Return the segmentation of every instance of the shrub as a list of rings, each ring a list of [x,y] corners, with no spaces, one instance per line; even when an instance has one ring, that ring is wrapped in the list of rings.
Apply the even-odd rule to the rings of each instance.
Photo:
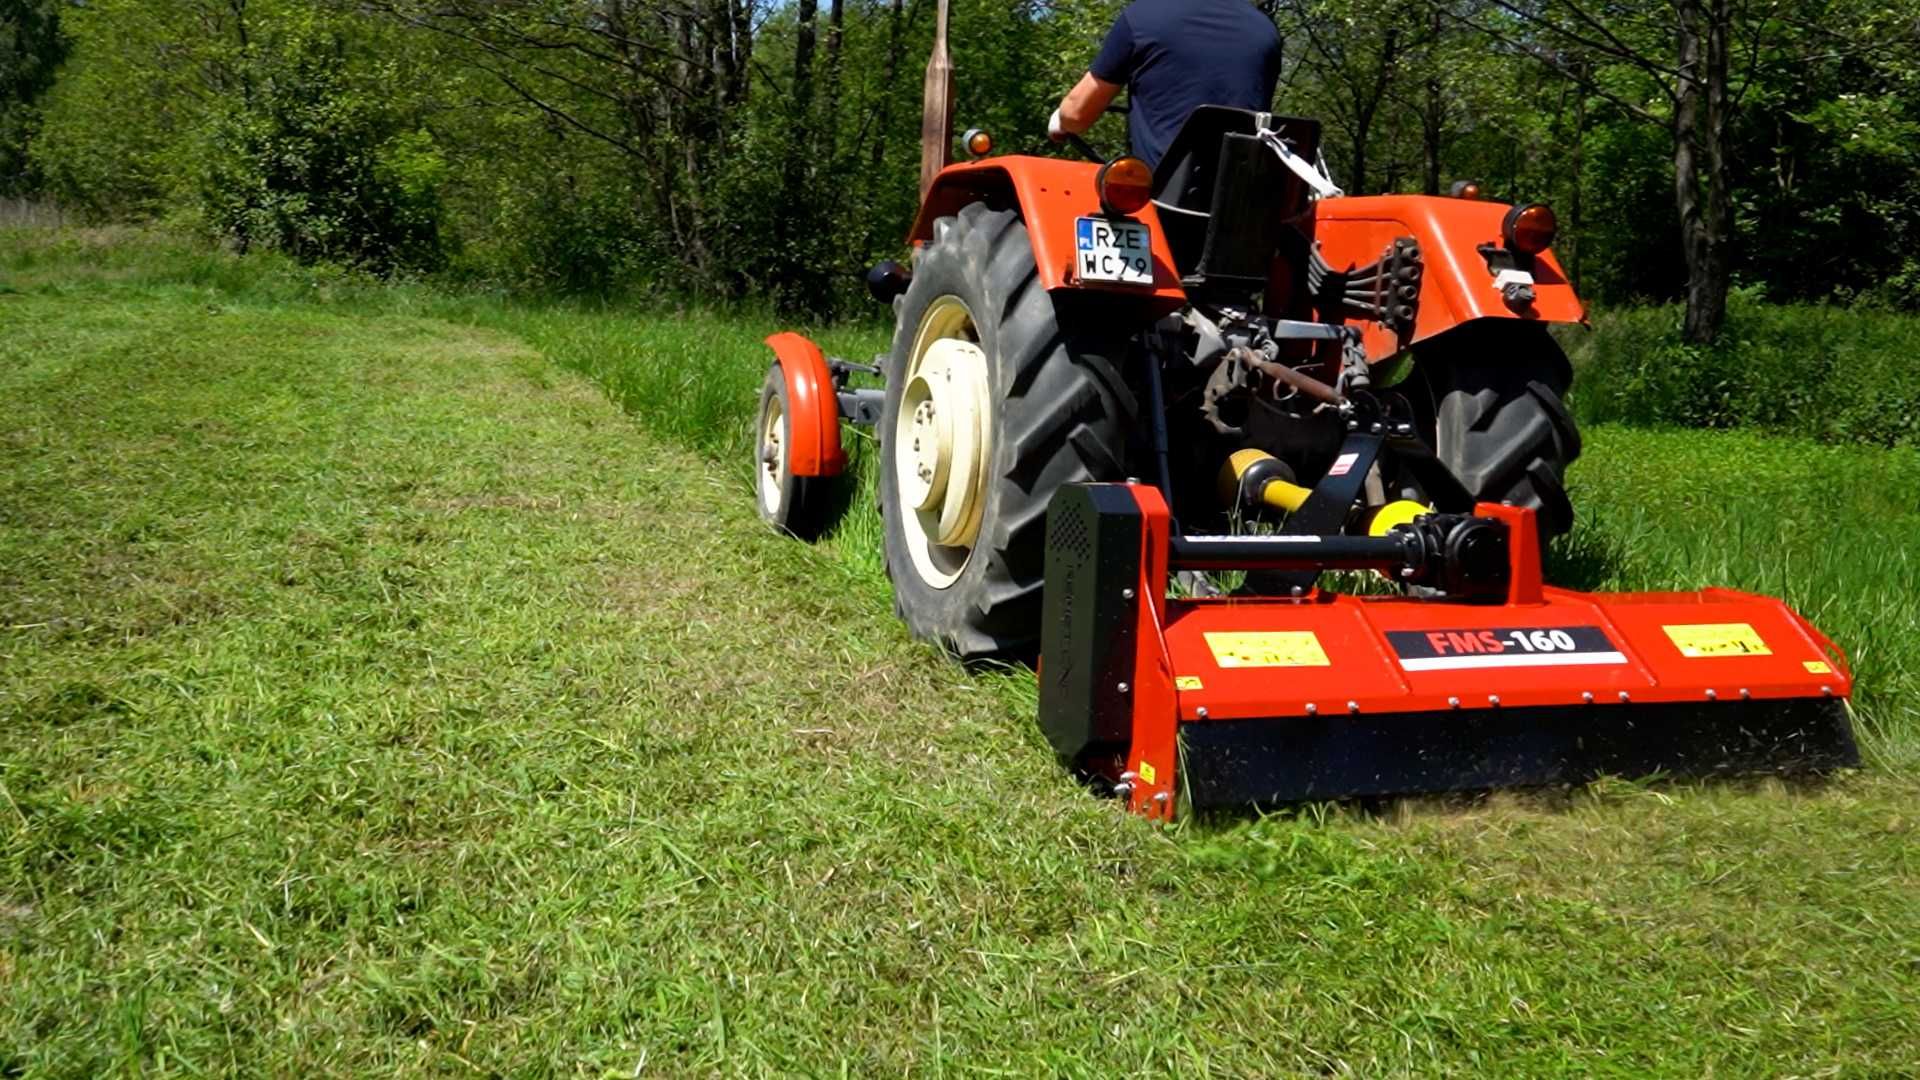
[[[1597,313],[1594,331],[1572,330],[1563,337],[1577,370],[1571,404],[1582,423],[1613,422],[1705,428],[1753,427],[1822,439],[1883,445],[1920,445],[1920,316],[1876,310],[1817,305],[1768,305],[1749,294],[1735,294],[1722,340],[1709,349],[1688,344],[1681,338],[1681,311],[1677,306],[1626,308]]]
[[[296,35],[283,44],[253,91],[231,104],[215,122],[210,153],[199,187],[207,222],[244,248],[257,244],[276,248],[304,261],[332,260],[381,272],[402,268],[431,269],[440,262],[438,189],[446,169],[429,133],[406,129],[382,100],[345,80],[337,48]]]

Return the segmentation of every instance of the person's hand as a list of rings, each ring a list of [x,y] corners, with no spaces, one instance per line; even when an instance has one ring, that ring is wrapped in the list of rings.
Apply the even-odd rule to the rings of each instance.
[[[1055,142],[1065,142],[1071,135],[1064,126],[1060,110],[1056,108],[1053,112],[1048,123],[1048,137]]]

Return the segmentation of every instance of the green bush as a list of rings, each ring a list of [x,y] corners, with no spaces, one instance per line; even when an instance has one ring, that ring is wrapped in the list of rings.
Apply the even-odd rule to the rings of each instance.
[[[1721,342],[1709,349],[1687,344],[1681,338],[1681,310],[1676,306],[1624,308],[1597,313],[1592,331],[1571,330],[1563,338],[1577,370],[1571,405],[1582,423],[1614,422],[1706,428],[1752,427],[1820,439],[1887,446],[1920,444],[1920,316],[1867,309],[1817,305],[1769,305],[1750,295],[1736,294]]]
[[[228,106],[215,125],[210,156],[201,179],[201,201],[209,224],[244,248],[257,244],[277,248],[305,261],[331,260],[384,272],[399,268],[431,269],[440,263],[438,190],[447,166],[427,131],[406,129],[384,102],[344,78],[338,46],[293,35],[274,56],[255,64],[262,77],[254,90]]]

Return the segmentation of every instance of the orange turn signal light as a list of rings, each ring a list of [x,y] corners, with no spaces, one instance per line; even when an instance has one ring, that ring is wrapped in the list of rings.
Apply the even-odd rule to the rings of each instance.
[[[1541,203],[1515,205],[1507,214],[1503,222],[1503,237],[1508,249],[1527,255],[1535,255],[1549,249],[1557,233],[1557,217],[1550,207]]]
[[[1450,189],[1451,197],[1470,200],[1479,200],[1482,196],[1482,187],[1477,181],[1467,180],[1460,180],[1453,183]]]
[[[1151,199],[1152,183],[1152,171],[1142,159],[1123,155],[1102,166],[1096,177],[1096,186],[1103,210],[1110,215],[1128,215],[1136,213],[1145,207]]]
[[[967,131],[963,137],[963,144],[967,153],[974,158],[984,157],[991,153],[994,147],[993,137],[985,129],[975,128]]]

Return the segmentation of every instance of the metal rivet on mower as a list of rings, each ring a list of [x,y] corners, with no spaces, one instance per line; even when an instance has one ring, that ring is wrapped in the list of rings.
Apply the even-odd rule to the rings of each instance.
[[[1347,706],[1349,713],[1357,713],[1360,711],[1360,707],[1357,701],[1349,700]]]
[[[1831,686],[1824,685],[1821,687],[1823,695],[1831,697],[1835,694]]]
[[[1170,792],[1162,791],[1154,794],[1153,802],[1163,804],[1170,800]]]
[[[1203,706],[1196,709],[1196,715],[1198,719],[1205,719],[1208,717],[1209,713],[1207,708]]]
[[[1626,703],[1630,701],[1630,693],[1624,690],[1619,692],[1618,696],[1621,703]]]
[[[1291,586],[1291,597],[1298,598],[1304,595],[1304,589],[1300,586]]]
[[[1501,703],[1500,699],[1498,695],[1489,695],[1488,700],[1490,706],[1495,707],[1499,707]]]
[[[1705,691],[1705,695],[1708,700],[1717,700],[1717,690],[1710,688]]]
[[[1584,691],[1582,697],[1584,702],[1590,704],[1595,701],[1595,696],[1593,692],[1589,691]]]
[[[1130,783],[1116,784],[1113,790],[1113,794],[1117,797],[1125,798],[1132,793],[1134,786]]]
[[[1137,779],[1138,774],[1130,770],[1121,773],[1118,779],[1122,782],[1130,782]]]
[[[1124,694],[1130,691],[1129,683],[1122,681],[1117,684],[1117,688],[1118,692]]]
[[[1306,713],[1309,715],[1316,715],[1318,710],[1316,703],[1307,703],[1305,707]]]
[[[1752,695],[1750,689],[1744,687],[1740,689],[1739,693],[1742,700],[1750,700]]]
[[[1134,589],[1130,587],[1122,589],[1122,595],[1123,599],[1130,600],[1134,599],[1136,594]]]
[[[1461,707],[1461,700],[1457,697],[1448,697],[1448,704],[1450,708],[1457,709]]]

